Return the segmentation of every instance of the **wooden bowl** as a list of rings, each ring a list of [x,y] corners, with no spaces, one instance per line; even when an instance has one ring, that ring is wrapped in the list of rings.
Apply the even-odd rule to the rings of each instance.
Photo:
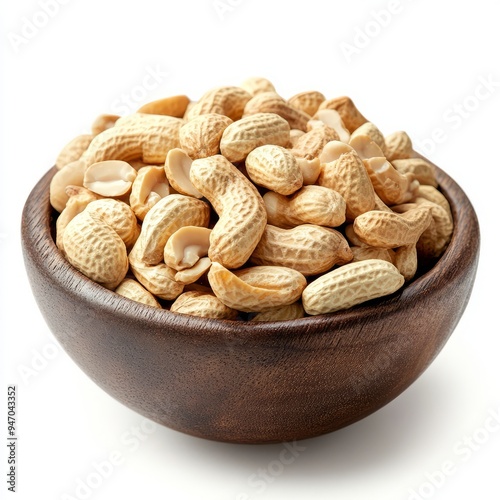
[[[255,323],[203,319],[152,308],[120,296],[91,281],[68,264],[55,245],[54,212],[49,203],[49,182],[56,171],[53,167],[37,184],[27,199],[22,218],[22,242],[26,269],[35,299],[50,329],[68,354],[93,381],[117,400],[151,420],[185,433],[214,440],[243,443],[263,443],[303,439],[330,432],[364,418],[393,400],[420,376],[442,349],[461,317],[472,291],[479,254],[479,227],[474,209],[462,189],[442,170],[437,169],[438,181],[452,208],[455,228],[451,243],[439,261],[427,272],[395,294],[337,313],[283,322]]]

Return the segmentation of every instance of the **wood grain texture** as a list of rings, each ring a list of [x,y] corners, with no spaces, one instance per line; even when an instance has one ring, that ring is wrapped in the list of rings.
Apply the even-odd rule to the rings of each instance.
[[[330,432],[364,418],[394,399],[419,377],[442,349],[460,319],[472,291],[479,255],[479,225],[474,210],[462,189],[442,170],[436,169],[439,182],[452,207],[455,229],[449,248],[433,268],[391,296],[332,314],[275,323],[247,323],[191,317],[149,307],[120,296],[89,280],[69,265],[54,244],[54,214],[49,204],[49,182],[56,171],[54,167],[38,183],[27,200],[22,218],[22,242],[26,269],[36,301],[51,331],[69,355],[93,381],[117,400],[152,420],[184,433],[215,440],[244,443],[265,443],[307,438]]]

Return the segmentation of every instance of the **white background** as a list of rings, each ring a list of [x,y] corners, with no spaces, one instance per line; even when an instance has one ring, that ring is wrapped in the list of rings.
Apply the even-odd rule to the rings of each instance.
[[[500,422],[493,425],[492,414],[500,418],[500,379],[498,313],[498,229],[500,80],[498,2],[485,0],[462,2],[421,0],[323,1],[272,2],[263,0],[221,0],[217,9],[212,0],[127,2],[110,0],[53,0],[50,17],[43,15],[42,0],[2,1],[1,30],[1,240],[1,330],[4,380],[1,388],[2,414],[6,415],[6,385],[18,385],[18,499],[121,498],[232,499],[358,499],[377,500],[499,498]],[[35,306],[25,273],[20,248],[20,215],[25,200],[35,183],[52,164],[61,147],[76,134],[86,133],[95,117],[102,113],[129,113],[147,101],[182,92],[195,99],[212,86],[237,84],[254,75],[267,76],[285,98],[303,90],[318,89],[329,97],[349,94],[364,114],[385,133],[405,129],[419,149],[454,177],[470,197],[478,213],[482,231],[482,251],[476,285],[467,310],[447,345],[426,373],[400,397],[374,415],[339,432],[299,443],[304,448],[294,462],[279,469],[281,446],[245,446],[208,442],[153,425],[112,399],[86,377],[56,343]],[[2,443],[0,496],[8,498],[5,476],[7,457]],[[120,457],[120,462],[98,476],[94,465],[110,459]],[[145,91],[144,78],[153,70],[159,80]],[[1,418],[0,437],[6,437],[6,418]],[[86,492],[79,481],[90,481],[92,488]],[[439,144],[429,143],[438,128]],[[448,475],[440,472],[447,461]]]

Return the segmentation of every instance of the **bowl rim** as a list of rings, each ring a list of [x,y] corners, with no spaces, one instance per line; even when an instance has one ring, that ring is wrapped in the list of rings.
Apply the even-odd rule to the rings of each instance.
[[[217,332],[232,333],[239,337],[260,338],[284,334],[288,337],[303,335],[305,329],[310,333],[335,330],[335,325],[340,326],[354,321],[362,323],[372,315],[376,304],[377,315],[385,315],[408,305],[421,294],[432,294],[442,282],[451,279],[457,272],[456,266],[463,246],[471,246],[470,259],[479,258],[479,225],[475,211],[468,197],[452,177],[425,157],[417,155],[435,167],[439,188],[450,203],[454,224],[454,230],[448,247],[432,268],[391,295],[372,300],[345,310],[292,320],[257,322],[221,319],[203,318],[152,307],[121,296],[86,277],[68,262],[57,247],[52,235],[53,210],[49,200],[49,187],[51,179],[57,171],[55,166],[48,170],[29,194],[23,210],[21,235],[23,252],[31,254],[32,260],[38,260],[34,254],[43,255],[50,251],[55,255],[49,269],[44,260],[38,263],[42,268],[46,277],[82,301],[96,305],[112,314],[136,321],[154,322],[167,336],[169,325],[178,330],[181,325],[191,337],[201,338],[213,337]],[[37,216],[37,224],[33,218],[33,210]],[[41,232],[33,235],[35,227]],[[55,266],[59,272],[53,273]],[[40,224],[44,226],[42,232]]]

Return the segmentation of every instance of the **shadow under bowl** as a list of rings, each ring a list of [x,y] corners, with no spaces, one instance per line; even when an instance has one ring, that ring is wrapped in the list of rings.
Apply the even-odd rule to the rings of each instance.
[[[49,183],[57,169],[50,169],[33,189],[25,204],[22,220],[22,244],[26,270],[35,299],[51,331],[68,354],[95,383],[120,402],[151,420],[187,434],[220,441],[244,443],[263,443],[304,439],[330,432],[360,420],[384,406],[399,395],[419,377],[442,349],[461,317],[472,291],[479,255],[479,228],[475,211],[462,189],[444,172],[436,167],[440,188],[450,203],[455,223],[454,233],[446,251],[432,268],[394,294],[336,313],[282,322],[255,323],[198,318],[153,308],[120,296],[91,281],[70,265],[55,246],[55,213],[49,204]]]

